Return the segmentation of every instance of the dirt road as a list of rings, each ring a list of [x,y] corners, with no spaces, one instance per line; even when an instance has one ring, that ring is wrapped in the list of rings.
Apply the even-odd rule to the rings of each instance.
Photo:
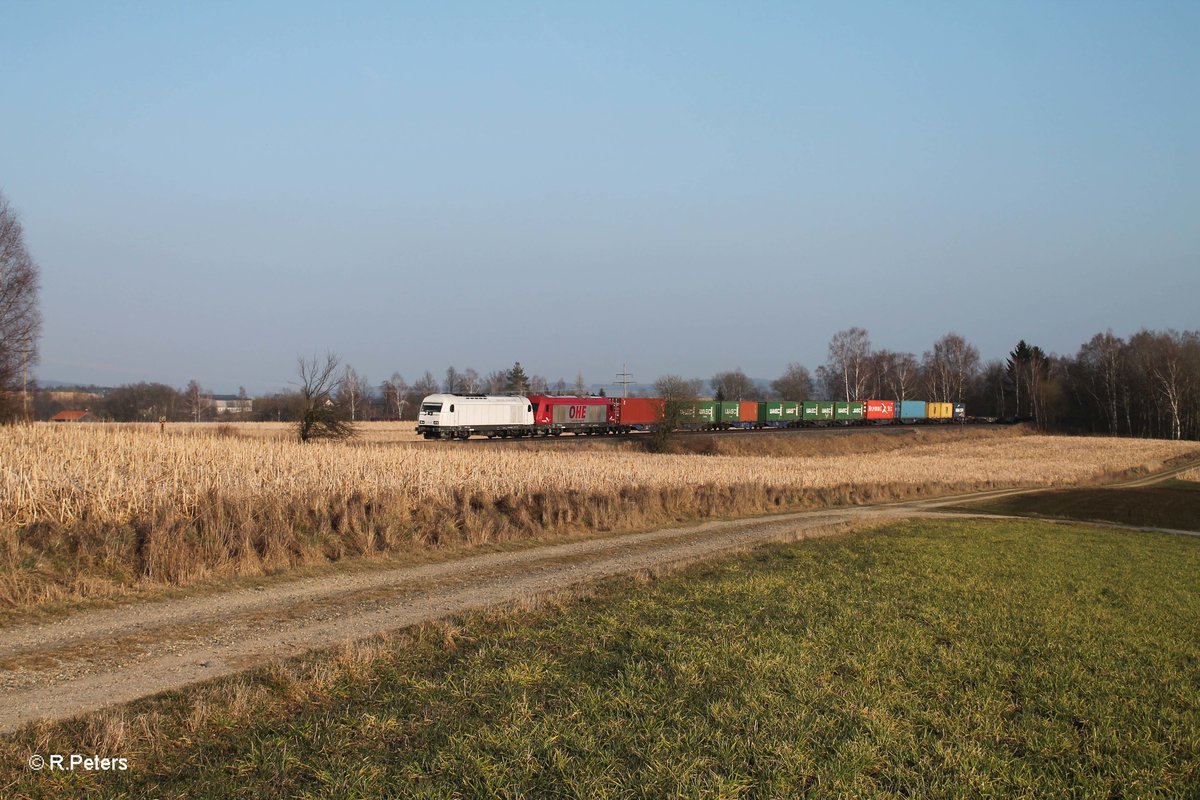
[[[914,518],[961,516],[938,508],[958,502],[1011,494],[1018,490],[1002,490],[928,500],[787,514],[749,520],[723,521],[463,558],[444,563],[325,576],[232,591],[85,611],[52,622],[14,626],[0,631],[0,732],[9,732],[37,718],[63,718],[243,670],[309,650],[471,610],[506,603],[608,576],[705,558],[767,542],[819,537]]]

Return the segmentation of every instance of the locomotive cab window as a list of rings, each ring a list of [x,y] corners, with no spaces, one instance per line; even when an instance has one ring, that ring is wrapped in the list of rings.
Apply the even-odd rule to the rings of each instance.
[[[421,413],[437,413],[441,411],[442,407],[442,403],[424,403],[421,407]]]
[[[449,412],[452,413],[454,412],[455,408],[454,404],[451,404],[449,408]]]

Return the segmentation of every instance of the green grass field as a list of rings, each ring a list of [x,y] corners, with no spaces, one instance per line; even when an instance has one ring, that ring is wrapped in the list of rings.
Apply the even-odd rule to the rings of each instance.
[[[1079,488],[1017,495],[971,506],[972,510],[983,510],[1000,514],[1033,515],[1113,522],[1121,524],[1200,531],[1200,482],[1169,481],[1152,486],[1135,488]]]
[[[910,523],[882,531],[776,547],[654,579],[608,581],[590,595],[532,610],[473,615],[449,630],[429,625],[336,670],[320,660],[239,680],[259,693],[252,707],[224,708],[220,686],[140,704],[152,731],[126,737],[129,773],[65,777],[21,771],[6,792],[48,796],[91,790],[88,796],[227,797],[1195,797],[1200,795],[1200,540],[1027,521]],[[71,748],[86,726],[77,722],[59,727],[36,747]],[[31,733],[4,751],[17,759],[35,746]]]

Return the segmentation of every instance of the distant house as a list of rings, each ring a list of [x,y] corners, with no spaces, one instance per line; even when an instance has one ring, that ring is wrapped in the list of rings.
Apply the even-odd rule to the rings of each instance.
[[[95,422],[98,420],[87,410],[65,410],[56,414],[51,418],[50,422]]]
[[[241,397],[237,395],[212,395],[212,402],[215,413],[219,416],[223,414],[240,414],[252,412],[252,399]]]

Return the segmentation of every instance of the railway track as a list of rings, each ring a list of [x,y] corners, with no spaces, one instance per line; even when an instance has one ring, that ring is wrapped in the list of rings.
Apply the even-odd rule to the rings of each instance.
[[[980,429],[997,427],[1001,423],[968,423],[962,424],[914,425],[867,425],[789,428],[733,429],[722,431],[707,431],[695,430],[677,431],[674,435],[682,437],[749,436],[842,436],[869,432],[893,435],[909,435],[920,430]],[[434,444],[457,445],[495,445],[502,446],[514,444],[563,445],[567,446],[582,441],[640,441],[648,436],[649,432],[636,432],[627,434],[586,436],[567,433],[559,436],[537,436],[489,439],[482,437],[473,437],[467,440],[431,440]]]

